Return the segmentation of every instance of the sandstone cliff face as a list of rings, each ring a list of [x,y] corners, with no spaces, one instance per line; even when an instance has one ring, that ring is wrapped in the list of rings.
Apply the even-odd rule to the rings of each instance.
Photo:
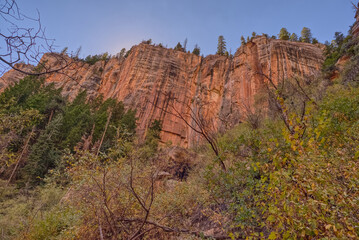
[[[124,102],[125,106],[137,109],[139,136],[143,136],[151,122],[156,119],[163,122],[162,142],[170,141],[174,144],[186,147],[190,146],[199,141],[199,136],[183,121],[194,122],[187,114],[200,112],[214,129],[221,129],[238,124],[243,116],[244,106],[251,106],[255,95],[261,90],[266,79],[262,74],[268,76],[276,83],[297,75],[305,78],[314,76],[319,73],[324,59],[322,51],[319,47],[311,44],[268,39],[264,37],[257,37],[238,50],[233,58],[211,55],[204,58],[191,54],[155,46],[143,44],[133,47],[129,56],[125,59],[112,58],[108,62],[100,61],[93,65],[75,63],[64,73],[57,73],[46,77],[46,82],[55,82],[56,86],[63,87],[63,93],[72,99],[80,89],[86,89],[90,95],[103,94],[105,98],[115,98]],[[44,59],[54,65],[59,64],[51,55],[45,55]],[[13,82],[11,70],[8,76],[3,76],[4,82]],[[179,113],[184,119],[178,118]]]
[[[354,38],[355,36],[355,38],[359,36],[359,4],[358,2],[356,9],[356,13],[355,18],[356,20],[352,28],[352,34]]]

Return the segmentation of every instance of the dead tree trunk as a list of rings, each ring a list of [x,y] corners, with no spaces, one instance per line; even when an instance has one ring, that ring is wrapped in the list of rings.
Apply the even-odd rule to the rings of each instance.
[[[98,156],[103,142],[104,140],[104,138],[106,134],[109,123],[112,116],[112,111],[110,111],[109,116],[108,116],[104,131],[99,145],[96,155],[96,157]]]
[[[14,176],[17,169],[20,163],[23,156],[27,150],[28,148],[29,143],[33,134],[35,130],[35,125],[32,129],[32,130],[29,135],[26,141],[23,149],[20,155],[12,172],[10,177],[9,177],[8,181],[6,185],[7,186],[9,185],[11,181]]]

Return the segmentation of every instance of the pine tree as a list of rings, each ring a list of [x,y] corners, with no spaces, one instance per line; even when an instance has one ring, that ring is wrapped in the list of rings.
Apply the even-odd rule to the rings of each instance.
[[[301,32],[301,41],[307,43],[311,43],[312,41],[312,34],[310,29],[306,27],[304,27]]]
[[[61,89],[56,89],[54,83],[44,86],[46,85],[44,85],[39,88],[37,93],[30,96],[29,97],[26,102],[26,108],[39,110],[39,112],[43,114],[52,115],[57,111],[62,109],[65,105],[65,100],[62,96],[61,93]]]
[[[100,140],[105,130],[106,123],[108,119],[110,112],[112,116],[109,123],[108,129],[105,136],[103,147],[103,149],[107,149],[111,145],[116,138],[117,133],[117,129],[121,127],[121,120],[125,112],[124,107],[122,103],[110,98],[103,102],[103,98],[99,97],[99,99],[95,102],[93,104],[91,112],[93,112],[94,125],[93,140],[95,142]]]
[[[128,140],[129,140],[135,135],[136,129],[136,119],[137,121],[136,114],[136,110],[129,109],[123,116],[121,119],[120,124],[122,130],[121,135],[122,135],[121,138]]]
[[[86,103],[87,99],[87,95],[85,91],[83,91],[76,97],[72,103],[65,108],[64,113],[63,124],[62,124],[60,133],[63,141],[62,143],[62,147],[71,149],[72,150],[75,145],[80,141],[84,133],[90,131],[92,127],[93,123],[93,118],[92,118],[90,105]]]
[[[280,33],[278,35],[279,39],[282,40],[289,40],[290,38],[290,34],[287,30],[286,28],[282,28],[280,31]]]
[[[218,40],[217,53],[215,54],[223,56],[225,54],[226,50],[226,43],[224,38],[222,35],[218,37]]]
[[[3,111],[5,110],[11,112],[18,112],[22,109],[28,109],[28,99],[35,94],[37,94],[41,88],[45,80],[34,76],[28,76],[16,83],[12,86],[4,90],[0,95],[0,107]]]
[[[154,120],[151,124],[151,125],[148,130],[146,138],[146,144],[150,144],[153,140],[157,140],[155,141],[158,142],[160,139],[160,134],[162,130],[162,125],[161,121],[157,120]],[[157,142],[156,144],[157,146]]]
[[[175,50],[180,51],[184,51],[184,50],[180,42],[178,42],[178,43],[174,49]]]
[[[143,40],[142,43],[151,45],[152,43],[152,39],[147,39],[149,40]]]
[[[297,34],[293,33],[292,33],[290,37],[290,41],[296,42],[297,40],[298,42],[298,38]]]
[[[120,52],[121,53],[118,53],[117,57],[121,59],[122,58],[124,57],[126,53],[126,49],[124,48],[122,48]]]
[[[198,45],[196,44],[194,48],[192,53],[198,56],[200,55],[200,49]]]
[[[56,167],[56,163],[59,159],[61,157],[61,153],[57,147],[58,146],[57,142],[59,137],[59,132],[61,124],[63,119],[61,115],[58,115],[54,120],[49,123],[40,135],[36,143],[32,146],[31,151],[26,165],[23,169],[22,174],[26,181],[35,184],[40,182],[42,177],[43,179],[48,171],[48,170]]]
[[[144,146],[139,150],[140,156],[140,158],[144,159],[148,159],[154,156],[157,152],[158,147],[160,140],[160,132],[161,134],[162,126],[161,121],[157,120],[154,120],[149,127],[146,134]]]
[[[334,39],[336,43],[337,46],[340,46],[343,42],[345,38],[344,34],[340,32],[335,32]]]

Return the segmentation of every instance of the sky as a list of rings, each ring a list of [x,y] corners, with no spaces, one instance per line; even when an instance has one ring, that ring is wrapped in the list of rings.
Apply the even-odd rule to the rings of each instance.
[[[347,34],[350,25],[354,24],[354,12],[350,0],[180,0],[60,0],[18,0],[19,9],[30,16],[36,16],[36,10],[40,12],[42,25],[46,28],[47,37],[56,39],[56,44],[60,50],[67,46],[70,51],[75,51],[81,46],[81,57],[108,52],[115,55],[123,48],[129,49],[143,40],[152,39],[154,43],[163,45],[172,48],[179,42],[183,43],[186,38],[188,39],[187,49],[191,51],[196,43],[200,46],[202,55],[215,54],[219,35],[223,35],[227,43],[227,49],[234,53],[241,43],[241,36],[250,36],[254,31],[258,34],[266,33],[270,35],[277,35],[283,26],[291,33],[295,32],[298,36],[304,26],[310,28],[314,37],[323,42],[332,40],[335,32],[339,31]]]

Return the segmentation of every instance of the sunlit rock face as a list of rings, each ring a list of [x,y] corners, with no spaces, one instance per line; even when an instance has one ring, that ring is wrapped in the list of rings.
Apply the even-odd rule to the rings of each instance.
[[[359,36],[359,4],[358,2],[357,9],[355,17],[356,20],[352,28],[352,34],[354,38],[355,36],[355,38]]]
[[[64,72],[51,74],[46,77],[46,83],[54,82],[57,87],[62,87],[63,93],[71,99],[82,89],[86,89],[91,97],[102,93],[105,98],[115,98],[124,102],[125,106],[137,110],[139,136],[142,138],[153,120],[161,120],[163,125],[161,137],[163,142],[168,142],[185,147],[189,147],[200,141],[199,135],[185,123],[193,124],[194,120],[188,116],[190,112],[201,113],[207,125],[216,130],[229,128],[239,123],[243,118],[244,106],[249,106],[253,103],[255,95],[263,89],[269,77],[276,84],[290,77],[299,76],[303,79],[310,78],[318,74],[324,59],[321,47],[312,44],[269,39],[265,37],[257,37],[238,49],[233,57],[210,55],[204,58],[193,54],[146,44],[141,44],[132,48],[127,58],[111,58],[108,62],[100,61],[93,65],[77,62]],[[13,70],[2,77],[2,86],[6,86],[17,80]],[[51,53],[42,57],[54,66],[60,65],[59,61]]]

